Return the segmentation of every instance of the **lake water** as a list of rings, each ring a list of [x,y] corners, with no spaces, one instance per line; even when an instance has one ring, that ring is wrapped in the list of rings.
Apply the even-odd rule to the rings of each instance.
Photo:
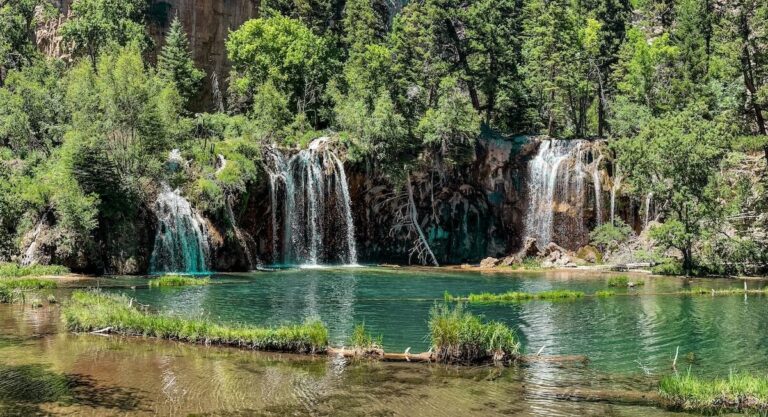
[[[38,309],[0,304],[0,415],[60,414],[89,415],[185,415],[281,416],[286,415],[461,416],[474,415],[555,416],[676,415],[655,407],[586,401],[574,391],[654,393],[659,376],[669,373],[675,352],[679,346],[678,368],[702,375],[725,375],[733,369],[768,373],[768,298],[760,296],[686,296],[663,294],[693,286],[712,288],[743,287],[742,280],[693,280],[644,276],[631,278],[646,282],[641,288],[616,291],[618,296],[553,302],[533,301],[500,305],[468,305],[471,311],[508,324],[517,331],[526,352],[553,355],[587,355],[589,364],[536,364],[500,370],[494,367],[466,368],[429,364],[385,363],[253,352],[111,336],[68,334],[62,327],[57,306]],[[608,274],[582,271],[502,274],[423,269],[331,268],[217,275],[212,285],[201,287],[148,289],[145,278],[123,277],[93,279],[67,285],[100,287],[107,291],[125,293],[155,310],[184,316],[207,317],[220,322],[272,325],[318,317],[329,326],[333,346],[344,346],[355,324],[363,322],[372,333],[382,336],[386,351],[427,351],[427,323],[430,307],[442,301],[445,290],[457,296],[477,292],[577,290],[590,294],[607,288]],[[761,288],[764,281],[749,281],[750,288]],[[65,299],[68,288],[58,290],[59,297]]]

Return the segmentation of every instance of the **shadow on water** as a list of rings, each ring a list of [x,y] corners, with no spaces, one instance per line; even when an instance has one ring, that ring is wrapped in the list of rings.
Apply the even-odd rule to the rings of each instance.
[[[84,375],[60,373],[49,370],[47,366],[40,364],[29,364],[13,366],[0,365],[0,415],[7,416],[23,416],[48,414],[42,409],[42,405],[48,403],[56,403],[67,406],[74,405],[96,408],[103,408],[122,411],[139,411],[140,398],[136,392],[122,387],[107,387],[96,384],[94,380]]]

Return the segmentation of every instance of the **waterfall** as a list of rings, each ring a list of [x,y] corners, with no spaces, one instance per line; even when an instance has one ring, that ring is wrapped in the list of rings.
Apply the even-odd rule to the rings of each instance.
[[[561,164],[574,153],[574,149],[578,149],[582,141],[556,140],[546,140],[541,142],[537,155],[529,162],[529,188],[528,193],[529,199],[525,227],[526,238],[535,238],[540,247],[549,244],[552,240],[554,213],[556,208],[555,193],[558,183],[558,174]],[[564,183],[567,189],[570,173],[567,173]]]
[[[650,213],[650,208],[652,203],[652,199],[653,193],[651,192],[646,195],[645,204],[645,208],[644,229],[647,229],[649,223]]]
[[[603,155],[599,155],[593,164],[592,173],[595,195],[595,210],[596,224],[601,226],[602,222],[602,195],[601,197],[602,189],[599,169],[600,163],[603,159]]]
[[[270,149],[267,169],[270,179],[270,200],[272,215],[272,238],[273,263],[280,261],[285,264],[307,264],[312,265],[335,260],[348,264],[357,264],[357,255],[350,197],[345,170],[340,160],[329,147],[327,138],[317,138],[307,148],[289,157],[277,149]],[[282,254],[278,254],[278,239],[282,239]],[[341,228],[342,233],[334,233]]]
[[[615,206],[616,194],[621,184],[622,178],[620,172],[620,168],[618,164],[616,164],[616,168],[614,174],[614,180],[611,188],[610,197],[610,213],[611,225],[615,225]]]
[[[154,249],[150,261],[150,273],[172,272],[189,273],[202,273],[208,271],[208,260],[209,250],[208,241],[202,219],[192,208],[190,203],[180,195],[179,190],[171,190],[167,185],[163,185],[163,189],[156,200],[155,208],[158,224],[154,245]]]

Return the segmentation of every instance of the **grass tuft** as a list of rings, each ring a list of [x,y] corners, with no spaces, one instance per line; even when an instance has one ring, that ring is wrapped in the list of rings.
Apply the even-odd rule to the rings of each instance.
[[[614,291],[610,290],[601,290],[596,292],[595,291],[595,296],[599,298],[605,298],[614,296],[616,294]]]
[[[47,289],[53,289],[57,287],[56,281],[34,278],[13,278],[11,279],[0,279],[0,303],[26,303],[27,299],[27,292],[31,291]]]
[[[364,322],[356,325],[349,340],[349,344],[353,349],[364,352],[372,352],[381,350],[382,346],[382,336],[374,337],[367,332]]]
[[[149,288],[164,287],[195,286],[200,286],[209,285],[211,281],[209,277],[202,278],[198,278],[176,275],[167,275],[149,281]]]
[[[34,265],[24,266],[14,263],[0,263],[0,277],[15,277],[38,276],[50,276],[63,275],[69,273],[69,269],[63,266],[55,265]]]
[[[667,376],[661,379],[659,387],[660,394],[666,406],[671,409],[710,414],[717,414],[731,412],[741,412],[745,413],[764,412],[768,409],[768,377],[751,375],[744,373],[732,372],[727,378],[705,379],[693,376],[689,373]]]
[[[492,360],[511,360],[520,354],[520,345],[514,331],[502,323],[494,321],[483,323],[480,318],[465,310],[463,305],[459,304],[452,308],[447,304],[435,305],[430,313],[429,326],[432,346],[439,362],[450,363],[464,363],[471,364],[484,362]]]
[[[548,300],[552,301],[561,300],[575,299],[583,297],[584,293],[579,291],[563,290],[552,290],[536,293],[518,292],[510,291],[505,293],[497,294],[490,293],[470,294],[466,299],[471,303],[494,303],[515,302],[533,300]],[[453,300],[458,300],[455,296]]]
[[[134,307],[130,299],[124,296],[110,295],[95,291],[77,291],[72,294],[71,302],[67,303],[62,311],[62,316],[69,330],[79,332],[86,332],[107,329],[112,333],[134,336],[142,336],[183,341],[193,343],[234,346],[267,351],[277,351],[301,353],[315,353],[324,352],[328,345],[328,329],[320,320],[307,321],[303,324],[264,328],[244,325],[229,326],[218,324],[202,319],[188,319],[144,312]]]

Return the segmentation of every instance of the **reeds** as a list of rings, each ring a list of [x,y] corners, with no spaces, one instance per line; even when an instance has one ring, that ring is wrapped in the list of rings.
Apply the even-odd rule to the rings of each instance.
[[[173,275],[167,275],[149,281],[149,288],[166,287],[193,286],[201,286],[208,285],[212,282],[209,277],[197,278],[187,276]]]
[[[693,376],[689,372],[685,374],[678,374],[662,378],[659,387],[660,394],[666,406],[672,409],[709,414],[716,414],[730,412],[738,412],[751,413],[760,412],[765,413],[768,409],[768,377],[752,375],[745,373],[732,372],[727,378],[704,379]]]
[[[439,362],[473,364],[494,360],[508,361],[518,357],[520,350],[520,345],[514,331],[502,323],[493,321],[484,323],[480,318],[465,310],[462,304],[452,307],[446,303],[434,306],[430,313],[429,327],[432,347]]]
[[[575,299],[583,297],[584,293],[579,291],[563,290],[552,290],[537,293],[519,292],[511,291],[504,293],[495,294],[486,292],[477,294],[470,294],[464,299],[456,297],[452,297],[453,301],[465,300],[471,303],[497,303],[516,302],[534,300],[547,300],[551,301]]]
[[[264,328],[245,325],[227,325],[217,324],[205,319],[189,319],[142,311],[133,306],[132,301],[125,296],[109,295],[94,291],[78,291],[73,293],[71,301],[65,305],[62,315],[69,330],[79,332],[99,332],[177,340],[192,343],[233,346],[241,347],[257,350],[302,353],[315,353],[324,352],[328,345],[328,329],[320,320],[313,320],[298,324]]]
[[[69,269],[63,266],[55,265],[34,265],[24,266],[14,263],[0,263],[0,277],[14,277],[37,276],[48,276],[63,275],[69,273]]]
[[[34,278],[22,278],[20,279],[12,278],[10,279],[0,279],[0,303],[26,303],[28,292],[33,291],[47,289],[53,289],[57,287],[56,281]]]

